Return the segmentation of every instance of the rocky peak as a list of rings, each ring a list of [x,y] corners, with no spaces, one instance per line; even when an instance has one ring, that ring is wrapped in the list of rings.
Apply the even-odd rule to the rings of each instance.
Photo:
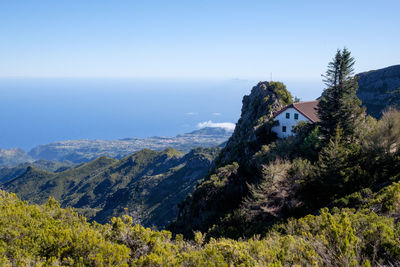
[[[258,179],[259,173],[259,169],[253,160],[255,153],[259,151],[263,145],[267,144],[276,139],[276,135],[271,133],[271,129],[273,124],[273,114],[285,106],[292,103],[292,96],[287,90],[284,84],[279,82],[261,82],[252,88],[251,93],[243,98],[243,104],[241,112],[241,116],[237,123],[233,134],[230,138],[201,184],[197,186],[191,197],[187,198],[179,207],[179,214],[176,222],[170,227],[175,231],[190,236],[194,230],[207,231],[212,225],[216,225],[220,219],[227,214],[238,208],[243,199],[247,194],[247,185]]]
[[[225,164],[229,164],[233,158],[237,159],[252,154],[253,151],[251,143],[256,144],[260,144],[259,136],[267,135],[268,129],[265,129],[266,124],[272,119],[274,113],[287,105],[292,103],[292,96],[287,90],[285,85],[280,82],[260,82],[255,86],[253,87],[250,94],[243,97],[242,103],[241,116],[237,123],[232,137],[228,140],[227,144],[220,157],[221,163]]]

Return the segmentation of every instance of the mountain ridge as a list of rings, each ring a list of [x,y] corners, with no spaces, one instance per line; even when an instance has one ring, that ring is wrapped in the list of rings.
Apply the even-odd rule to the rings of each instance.
[[[357,95],[367,109],[368,114],[376,118],[380,118],[384,110],[391,106],[400,107],[400,65],[393,65],[388,67],[364,72],[357,74],[359,88],[357,92]]]
[[[2,188],[8,191],[17,193],[22,199],[39,204],[44,203],[49,197],[53,197],[60,202],[62,206],[68,206],[76,208],[80,213],[86,215],[89,219],[103,223],[108,221],[111,217],[127,214],[133,217],[136,222],[147,226],[164,227],[175,218],[178,204],[193,190],[198,181],[206,175],[220,148],[196,148],[185,154],[174,149],[169,148],[162,151],[154,151],[147,149],[142,150],[119,160],[113,158],[101,157],[57,173],[37,169],[32,166],[28,166],[25,171],[17,177],[2,183]]]

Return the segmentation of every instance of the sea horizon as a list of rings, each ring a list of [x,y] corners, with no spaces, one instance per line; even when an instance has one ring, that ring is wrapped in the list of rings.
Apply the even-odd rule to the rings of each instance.
[[[236,123],[240,115],[240,109],[243,96],[249,94],[252,88],[258,81],[238,78],[226,79],[200,79],[156,78],[152,79],[116,78],[11,78],[0,78],[0,112],[4,115],[0,117],[0,149],[20,148],[27,151],[36,146],[58,141],[83,139],[96,140],[112,140],[128,138],[143,138],[157,136],[171,137],[193,131],[205,125],[212,126],[217,123]],[[293,95],[305,100],[315,99],[322,87],[317,82],[303,81],[290,81],[285,84]]]

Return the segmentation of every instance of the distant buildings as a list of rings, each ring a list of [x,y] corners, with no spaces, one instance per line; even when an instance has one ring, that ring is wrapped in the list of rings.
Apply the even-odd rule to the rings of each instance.
[[[274,114],[274,118],[280,123],[278,125],[273,127],[272,130],[273,132],[277,133],[278,138],[285,138],[293,134],[292,129],[298,122],[303,121],[307,121],[311,123],[314,123],[320,120],[317,115],[317,109],[318,99],[313,101],[299,102],[288,105],[280,110]]]

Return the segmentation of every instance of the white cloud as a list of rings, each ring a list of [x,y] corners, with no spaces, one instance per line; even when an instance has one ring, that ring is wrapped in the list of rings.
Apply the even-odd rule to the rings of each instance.
[[[213,113],[212,114],[212,115],[217,116],[223,115],[221,113],[217,112]]]
[[[215,123],[210,120],[209,121],[201,122],[197,124],[197,127],[201,129],[202,128],[208,127],[217,128],[223,128],[230,131],[233,131],[235,127],[235,124],[230,122],[227,122]]]
[[[187,112],[186,115],[192,116],[197,115],[199,114],[196,112]]]

